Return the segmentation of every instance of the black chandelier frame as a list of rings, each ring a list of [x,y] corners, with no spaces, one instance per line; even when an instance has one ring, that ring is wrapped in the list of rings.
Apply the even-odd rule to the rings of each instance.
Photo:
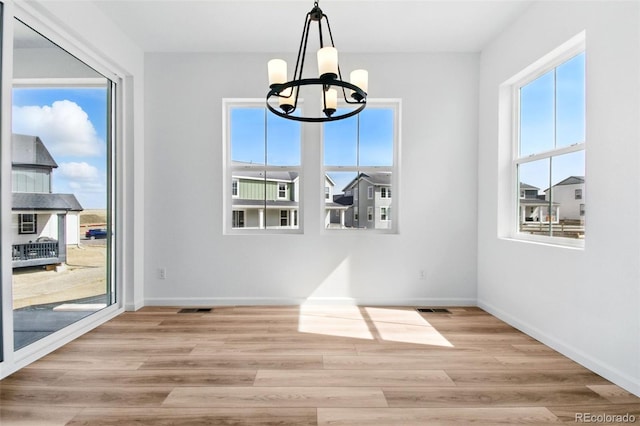
[[[293,80],[280,84],[271,84],[266,99],[267,108],[273,113],[283,118],[305,122],[324,122],[340,120],[353,116],[361,112],[366,106],[367,93],[357,86],[343,80],[339,64],[337,66],[338,74],[330,73],[323,74],[318,78],[302,78],[311,22],[318,22],[320,48],[324,48],[322,25],[322,19],[325,20],[332,48],[336,48],[334,42],[328,17],[319,7],[318,1],[315,1],[313,9],[307,13],[297,57]],[[309,117],[292,115],[297,109],[299,89],[303,86],[321,86],[322,90],[324,117]],[[332,108],[327,108],[326,93],[333,86],[339,87],[345,103],[359,105],[359,107],[344,113],[335,115],[336,110]],[[282,112],[273,107],[269,102],[272,97],[287,98],[294,96],[293,105],[287,104],[280,105]],[[350,97],[354,100],[350,100],[346,92],[347,88],[352,91]],[[288,95],[284,93],[288,90],[292,91]]]

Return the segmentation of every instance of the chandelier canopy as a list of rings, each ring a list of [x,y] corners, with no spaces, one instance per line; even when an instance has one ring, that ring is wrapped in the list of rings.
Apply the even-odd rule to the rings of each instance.
[[[269,90],[266,98],[267,108],[276,115],[289,119],[306,122],[323,122],[343,119],[359,113],[366,107],[366,101],[368,86],[368,71],[361,69],[355,70],[350,73],[350,82],[343,81],[341,72],[338,62],[338,52],[335,46],[328,18],[319,7],[315,0],[313,9],[307,13],[298,52],[296,64],[292,80],[287,81],[287,62],[281,59],[273,59],[268,62]],[[321,105],[323,116],[310,116],[294,115],[298,105],[298,98],[300,90],[303,86],[317,87],[321,96]],[[317,53],[318,67],[318,78],[303,78],[303,72],[310,27],[315,21],[318,25],[319,39],[320,48]],[[347,104],[354,104],[354,108],[344,113],[336,114],[339,93]],[[329,36],[330,45],[325,46],[323,36],[323,19]],[[277,98],[277,107],[274,105]]]

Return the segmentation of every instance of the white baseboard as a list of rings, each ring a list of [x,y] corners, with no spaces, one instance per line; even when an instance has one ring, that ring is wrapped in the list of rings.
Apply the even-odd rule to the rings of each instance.
[[[615,368],[564,342],[559,340],[555,337],[527,323],[522,321],[486,302],[478,299],[477,306],[528,335],[532,337],[592,371],[598,374],[617,385],[634,394],[640,397],[640,381],[631,377]]]
[[[179,306],[183,307],[224,306],[299,305],[307,304],[324,305],[360,305],[385,306],[476,306],[476,300],[471,298],[400,298],[396,299],[380,298],[317,297],[303,298],[223,298],[149,298],[145,299],[144,306]]]

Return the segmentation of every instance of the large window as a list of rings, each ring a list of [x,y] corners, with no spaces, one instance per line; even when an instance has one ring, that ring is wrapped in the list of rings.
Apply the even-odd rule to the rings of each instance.
[[[517,226],[518,238],[544,239],[561,244],[582,240],[585,235],[584,207],[585,201],[585,63],[584,43],[572,47],[560,55],[549,59],[544,66],[535,68],[515,85],[517,141],[513,164],[517,205]]]
[[[112,212],[111,182],[114,93],[115,84],[111,80],[17,19],[14,23],[12,110],[11,139],[2,142],[11,143],[12,199],[11,257],[13,297],[14,350],[19,350],[115,303],[111,222]]]
[[[331,199],[325,197],[325,228],[330,229],[370,229],[391,231],[395,230],[395,222],[391,220],[391,210],[396,208],[391,196],[397,162],[399,102],[376,102],[370,100],[366,109],[358,115],[343,120],[325,123],[323,129],[324,164],[325,184],[330,187]],[[359,212],[367,212],[363,219]]]
[[[266,230],[288,232],[292,230],[299,232],[298,218],[300,206],[301,136],[301,126],[299,122],[284,119],[267,111],[263,99],[254,101],[225,101],[227,162],[225,221],[227,232],[262,232]]]

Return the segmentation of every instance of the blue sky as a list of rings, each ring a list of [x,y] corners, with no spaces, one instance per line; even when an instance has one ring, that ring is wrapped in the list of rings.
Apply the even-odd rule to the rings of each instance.
[[[520,156],[524,157],[557,148],[585,142],[585,54],[582,53],[557,67],[556,72],[550,71],[523,87],[520,94],[521,104],[520,130],[521,146]],[[571,176],[585,176],[584,151],[552,158],[524,164],[520,168],[520,181],[537,187],[543,190]]]
[[[324,165],[329,166],[391,166],[393,162],[393,110],[388,108],[367,108],[360,114],[360,154],[358,159],[357,116],[322,124],[314,123],[304,125],[324,126]],[[231,156],[233,161],[250,162],[257,164],[265,164],[265,107],[231,109]],[[301,138],[302,124],[296,121],[284,119],[267,111],[267,164],[279,166],[299,166],[301,159]],[[355,177],[355,173],[331,172],[330,176],[336,183],[336,191],[339,192],[349,181]]]
[[[39,136],[59,166],[53,173],[53,191],[59,193],[73,193],[85,209],[106,209],[107,156],[106,138],[107,124],[107,88],[13,88],[13,132]]]

